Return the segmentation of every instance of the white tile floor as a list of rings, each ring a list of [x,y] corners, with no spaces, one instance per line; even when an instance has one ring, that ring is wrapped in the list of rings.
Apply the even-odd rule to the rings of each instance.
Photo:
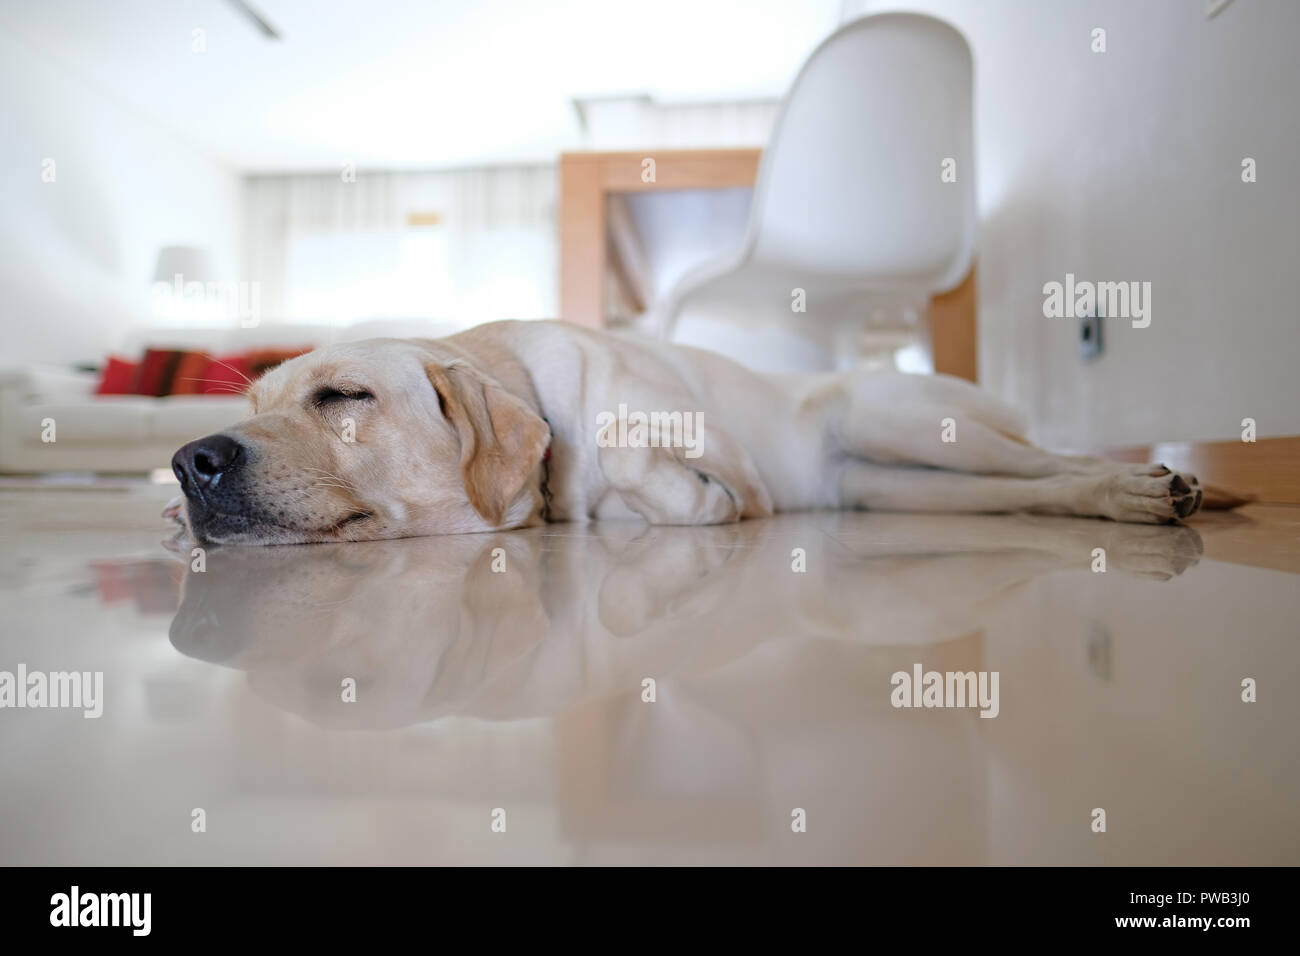
[[[103,717],[68,709],[0,708],[0,863],[1044,863],[1185,864],[1300,863],[1300,640],[1300,591],[1294,574],[1209,559],[1198,530],[1050,518],[806,514],[709,529],[648,529],[640,525],[564,526],[510,534],[271,549],[211,550],[202,573],[158,544],[167,531],[157,514],[170,489],[143,486],[108,491],[0,489],[0,671],[103,671]],[[923,670],[998,672],[998,712],[892,707],[891,674]],[[1295,558],[1300,546],[1290,532],[1272,550]],[[1258,702],[1241,701],[1243,678],[1258,680]],[[1092,832],[1093,808],[1106,809],[1106,833]],[[1094,548],[1106,549],[1107,572],[1092,571]],[[791,831],[795,808],[806,811],[806,832]],[[492,831],[495,809],[505,810],[506,832]],[[655,702],[642,701],[644,680],[655,680]],[[206,832],[193,832],[195,809],[205,811]],[[356,681],[356,702],[342,699],[347,678]]]

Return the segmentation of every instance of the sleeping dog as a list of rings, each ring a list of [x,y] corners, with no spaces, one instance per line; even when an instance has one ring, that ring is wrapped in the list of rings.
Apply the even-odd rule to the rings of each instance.
[[[1157,465],[1135,465],[1048,452],[1026,442],[1017,414],[973,385],[952,377],[860,372],[780,376],[754,372],[712,352],[634,339],[560,322],[507,321],[483,325],[441,340],[379,339],[333,345],[287,361],[249,386],[250,415],[227,430],[187,444],[172,459],[184,494],[166,510],[202,542],[240,544],[346,541],[510,529],[554,521],[637,516],[653,524],[709,525],[793,510],[862,508],[886,511],[1032,512],[1150,523],[1174,522],[1197,511],[1206,499],[1195,477]],[[1208,504],[1230,506],[1244,501],[1226,495]]]

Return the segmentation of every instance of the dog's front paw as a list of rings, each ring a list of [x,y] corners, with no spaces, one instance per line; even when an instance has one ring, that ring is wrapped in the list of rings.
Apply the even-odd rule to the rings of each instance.
[[[731,490],[716,478],[696,470],[695,473],[700,483],[700,490],[697,495],[694,511],[696,519],[689,523],[695,524],[719,524],[739,521],[743,508],[742,504]]]

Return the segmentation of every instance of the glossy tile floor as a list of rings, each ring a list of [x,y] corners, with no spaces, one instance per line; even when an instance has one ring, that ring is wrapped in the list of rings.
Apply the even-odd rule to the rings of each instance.
[[[141,485],[102,490],[0,489],[0,672],[103,671],[103,716],[89,720],[77,709],[0,708],[0,862],[80,864],[225,863],[1300,864],[1300,508],[1255,508],[1175,528],[1055,518],[813,514],[718,528],[676,529],[620,524],[337,546],[211,550],[202,573],[158,543],[168,531],[156,514],[173,489]],[[986,720],[973,708],[894,708],[891,674],[997,671],[998,716]],[[1258,700],[1243,703],[1243,679],[1256,680]],[[1094,807],[1106,810],[1106,833],[1093,833]],[[1106,573],[1093,571],[1095,548],[1105,548]]]

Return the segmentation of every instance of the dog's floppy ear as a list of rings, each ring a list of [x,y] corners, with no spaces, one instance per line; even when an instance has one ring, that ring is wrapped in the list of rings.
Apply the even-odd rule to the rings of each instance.
[[[476,512],[491,526],[499,526],[510,504],[519,493],[528,477],[542,460],[550,440],[550,430],[546,423],[521,400],[501,386],[461,363],[443,365],[428,363],[424,368],[438,395],[444,414],[458,432],[461,448],[461,470],[465,491]]]

